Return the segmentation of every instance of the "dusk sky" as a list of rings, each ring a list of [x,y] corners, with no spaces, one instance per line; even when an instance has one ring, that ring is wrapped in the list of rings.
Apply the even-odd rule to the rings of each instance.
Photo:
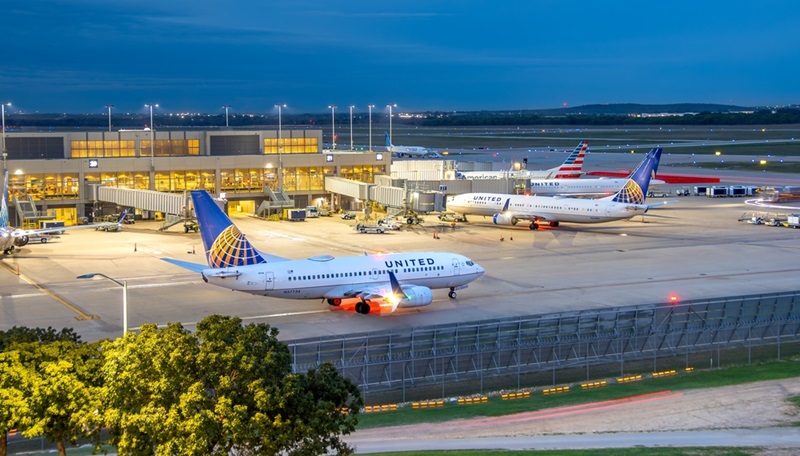
[[[404,0],[400,1],[234,0],[168,0],[157,2],[118,0],[33,0],[3,2],[0,56],[0,101],[12,102],[12,112],[104,112],[106,104],[114,104],[116,112],[145,112],[144,103],[160,103],[159,112],[223,112],[222,105],[231,105],[231,112],[272,112],[276,103],[285,103],[290,113],[326,112],[329,104],[365,112],[369,103],[382,113],[388,103],[396,103],[398,111],[536,109],[599,103],[720,103],[746,106],[800,104],[800,1],[564,1]]]

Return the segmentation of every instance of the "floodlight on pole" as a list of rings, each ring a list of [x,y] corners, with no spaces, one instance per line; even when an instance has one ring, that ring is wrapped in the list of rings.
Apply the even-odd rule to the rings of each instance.
[[[102,273],[89,273],[75,277],[78,279],[89,279],[97,276],[105,278],[114,283],[122,287],[123,289],[123,337],[127,334],[128,326],[127,298],[127,280],[120,281]]]
[[[229,105],[223,105],[223,107],[225,110],[225,127],[228,128],[229,128],[229,117],[228,119],[229,110],[231,106]]]
[[[393,144],[392,129],[392,116],[393,118],[392,111],[393,107],[397,107],[397,105],[395,104],[388,104],[386,105],[389,110],[389,145]]]
[[[275,104],[274,107],[278,109],[278,118],[279,122],[278,135],[278,148],[279,156],[278,179],[278,186],[281,190],[283,188],[282,167],[282,151],[283,147],[282,136],[282,121],[281,117],[282,113],[282,108],[284,108],[288,105],[284,104]]]
[[[6,143],[6,139],[5,116],[5,106],[11,106],[11,102],[2,102],[0,105],[0,109],[2,109],[2,148],[1,148],[4,171],[7,170],[6,163],[7,156]]]
[[[153,122],[153,108],[160,106],[157,104],[145,104],[145,106],[149,108],[150,118],[150,123],[151,140],[150,142],[151,156],[150,165],[151,171],[153,174],[155,169],[154,164],[154,150],[155,134],[155,130]],[[152,177],[150,187],[154,190],[154,176]]]
[[[112,108],[115,106],[113,104],[109,104],[104,106],[108,109],[108,131],[111,132],[112,130]]]
[[[350,104],[349,108],[350,116],[350,149],[352,152],[353,148],[353,110],[355,106]]]
[[[336,145],[335,126],[335,109],[338,107],[335,105],[331,105],[327,106],[331,109],[332,117],[332,134],[331,136],[332,150],[335,150]]]
[[[372,152],[372,110],[375,106],[374,104],[370,104],[369,106],[368,104],[369,114],[369,151]]]

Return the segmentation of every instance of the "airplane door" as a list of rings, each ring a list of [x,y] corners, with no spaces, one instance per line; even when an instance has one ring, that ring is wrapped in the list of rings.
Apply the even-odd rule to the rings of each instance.
[[[273,290],[274,286],[274,274],[271,272],[265,272],[265,290]]]
[[[453,273],[454,276],[456,276],[460,275],[460,268],[459,264],[460,264],[458,259],[454,258],[452,261]]]

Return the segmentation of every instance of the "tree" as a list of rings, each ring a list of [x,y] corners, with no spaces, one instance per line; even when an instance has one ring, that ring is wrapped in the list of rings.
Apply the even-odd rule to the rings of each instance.
[[[278,331],[265,324],[242,325],[237,317],[210,316],[198,323],[196,335],[191,335],[180,324],[171,324],[162,329],[146,324],[138,335],[131,334],[106,346],[104,403],[106,420],[112,428],[112,444],[117,445],[120,454],[221,455],[236,454],[319,454],[329,448],[343,455],[353,452],[339,437],[354,430],[362,401],[358,388],[329,365],[304,374],[292,373],[289,348],[277,339]]]
[[[91,437],[99,444],[99,431],[96,414],[99,407],[100,367],[103,361],[99,343],[85,344],[63,341],[48,343],[29,343],[14,345],[22,363],[29,373],[28,381],[23,383],[23,393],[27,400],[27,407],[19,418],[21,433],[24,437],[30,438],[42,435],[56,444],[60,455],[66,456],[65,442],[76,444],[79,437]]]
[[[0,352],[0,456],[7,456],[7,436],[9,431],[19,425],[21,416],[28,412],[28,404],[24,392],[24,385],[30,381],[31,372],[23,366],[17,351]]]
[[[46,329],[21,327],[16,326],[6,331],[0,331],[0,456],[5,456],[7,452],[7,435],[9,430],[16,427],[20,427],[23,419],[30,418],[31,412],[30,392],[34,389],[39,379],[35,367],[31,365],[30,349],[36,351],[38,343],[49,343],[59,341],[65,341],[77,344],[81,338],[70,328],[64,328],[60,332],[50,327]],[[26,344],[34,344],[26,346],[27,355],[23,355],[18,349]]]

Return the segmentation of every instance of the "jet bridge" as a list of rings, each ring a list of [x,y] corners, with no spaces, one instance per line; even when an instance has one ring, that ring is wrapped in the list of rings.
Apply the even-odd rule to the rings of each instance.
[[[189,208],[189,193],[180,194],[166,193],[148,190],[141,190],[118,188],[102,186],[93,186],[93,200],[113,203],[125,207],[133,207],[139,209],[156,212],[161,212],[165,214],[165,223],[160,229],[162,230],[191,218],[192,214]]]

